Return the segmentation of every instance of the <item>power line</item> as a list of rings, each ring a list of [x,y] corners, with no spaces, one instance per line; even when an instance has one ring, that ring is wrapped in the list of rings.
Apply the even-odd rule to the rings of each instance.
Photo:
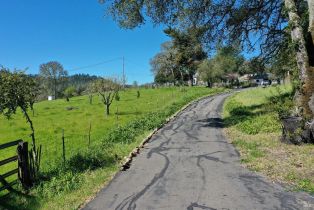
[[[101,62],[94,64],[89,65],[80,67],[78,67],[68,70],[69,72],[73,71],[82,70],[80,69],[85,69],[97,66],[108,63],[113,62],[113,61],[122,59],[121,57],[117,57],[117,58],[112,59]]]
[[[97,63],[84,66],[78,67],[68,70],[68,72],[70,72],[85,69],[94,67],[102,65],[108,63],[118,60],[122,60],[122,79],[125,80],[126,80],[126,71],[125,67],[130,65],[127,64],[131,64],[131,66],[134,66],[138,68],[142,68],[147,69],[147,67],[142,64],[139,64],[132,61],[128,59],[127,60],[124,56],[122,57],[117,57],[113,59],[112,59]],[[133,76],[141,78],[149,76],[153,76],[153,74],[151,73],[139,73],[130,73],[129,71],[128,75],[131,76]]]
[[[132,65],[138,67],[147,69],[146,68],[148,67],[143,65],[144,64],[139,64],[132,61],[128,59],[125,59],[126,63],[128,63]]]

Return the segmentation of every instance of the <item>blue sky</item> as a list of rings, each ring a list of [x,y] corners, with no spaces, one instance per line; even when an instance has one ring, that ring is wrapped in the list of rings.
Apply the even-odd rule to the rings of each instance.
[[[117,24],[110,18],[105,16],[105,8],[95,0],[52,0],[48,1],[36,0],[20,1],[22,0],[1,0],[0,24],[1,28],[0,39],[0,64],[11,69],[15,68],[22,69],[28,67],[27,73],[35,74],[38,73],[40,64],[50,61],[59,61],[70,74],[81,73],[87,73],[102,76],[117,76],[122,74],[122,61],[121,57],[125,56],[125,67],[128,83],[132,83],[135,80],[141,83],[153,81],[153,77],[150,71],[149,61],[160,49],[160,44],[170,39],[164,35],[161,27],[154,27],[148,22],[142,27],[131,30],[120,29]],[[112,61],[88,68],[78,69],[77,68],[104,62],[112,60]]]

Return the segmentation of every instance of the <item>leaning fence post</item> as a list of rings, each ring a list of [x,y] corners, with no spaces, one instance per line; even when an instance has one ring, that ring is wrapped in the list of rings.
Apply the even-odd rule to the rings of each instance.
[[[89,127],[88,140],[88,147],[90,147],[91,137],[91,123],[90,121]]]
[[[62,129],[62,145],[63,159],[63,163],[65,164],[66,157],[65,156],[65,142],[64,133],[64,129]]]
[[[18,157],[18,177],[24,189],[29,189],[32,185],[32,181],[30,171],[28,153],[28,142],[20,142],[18,145],[17,149]]]

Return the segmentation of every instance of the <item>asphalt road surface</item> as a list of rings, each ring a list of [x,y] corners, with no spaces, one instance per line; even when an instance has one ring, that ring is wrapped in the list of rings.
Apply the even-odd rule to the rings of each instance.
[[[145,210],[156,209],[179,210],[194,210],[201,209],[210,210],[219,209],[242,210],[265,209],[314,209],[314,198],[305,193],[287,192],[282,186],[270,182],[261,176],[249,171],[241,166],[238,153],[223,135],[221,113],[223,103],[228,94],[222,94],[204,99],[191,105],[156,133],[137,157],[133,159],[131,167],[126,171],[122,171],[117,174],[107,187],[100,191],[96,197],[83,208],[87,210],[98,209],[119,210]]]

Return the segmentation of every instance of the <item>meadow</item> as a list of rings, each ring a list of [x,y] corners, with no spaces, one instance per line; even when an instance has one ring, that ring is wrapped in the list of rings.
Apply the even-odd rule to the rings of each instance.
[[[240,152],[243,165],[257,172],[264,174],[271,180],[286,184],[290,190],[299,190],[306,191],[310,193],[314,193],[314,145],[305,144],[299,145],[285,144],[280,141],[281,129],[280,116],[289,115],[289,110],[293,109],[292,96],[292,89],[290,85],[282,86],[251,89],[240,92],[227,99],[224,105],[224,115],[225,131],[230,140]]]
[[[173,88],[140,89],[140,97],[136,97],[138,89],[127,89],[119,93],[120,97],[119,101],[114,100],[110,109],[111,115],[105,116],[105,108],[97,94],[93,98],[93,103],[89,104],[88,96],[72,97],[69,102],[63,99],[52,101],[44,101],[35,104],[33,119],[37,144],[42,144],[41,178],[36,186],[27,194],[11,193],[6,200],[0,201],[0,208],[9,209],[76,209],[88,198],[94,195],[119,169],[124,157],[128,155],[142,140],[145,136],[155,128],[162,126],[166,119],[186,104],[202,96],[223,92],[225,89],[210,89],[203,87],[171,87]],[[22,139],[30,142],[30,130],[21,113],[17,113],[9,120],[0,116],[0,144],[17,139]],[[65,130],[66,163],[62,161],[62,130]],[[15,150],[7,151],[2,150],[1,157],[9,157]],[[89,144],[88,135],[91,124],[91,139]],[[8,165],[6,169],[2,167],[1,171],[10,169],[14,165]]]

